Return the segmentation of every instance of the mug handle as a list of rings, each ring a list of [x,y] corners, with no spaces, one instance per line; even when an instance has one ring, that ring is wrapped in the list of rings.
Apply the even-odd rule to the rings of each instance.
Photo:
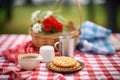
[[[54,44],[54,48],[58,51],[59,51],[59,47],[58,49],[57,45],[60,45],[60,42],[57,42]]]

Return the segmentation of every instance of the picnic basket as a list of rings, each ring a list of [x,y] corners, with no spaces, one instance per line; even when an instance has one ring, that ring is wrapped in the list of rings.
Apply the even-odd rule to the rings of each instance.
[[[45,35],[47,34],[38,33],[34,33],[31,28],[30,26],[29,31],[30,36],[31,34],[32,40],[36,48],[38,48],[44,45],[49,45],[53,46],[55,43],[56,42],[60,41],[59,40],[59,36],[72,36],[75,40],[75,44],[76,46],[78,42],[78,38],[81,33],[81,28],[79,27],[80,28],[73,31],[67,33],[59,34],[49,34]],[[76,4],[78,9],[77,9],[79,13],[80,19],[80,26],[82,22],[82,15],[81,8],[79,0],[76,0]],[[58,0],[57,5],[56,3],[55,9],[59,9],[57,8],[59,7],[62,0]]]

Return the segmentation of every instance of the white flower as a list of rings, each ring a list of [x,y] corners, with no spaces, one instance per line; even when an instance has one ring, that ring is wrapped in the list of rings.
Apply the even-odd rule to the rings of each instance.
[[[49,17],[49,16],[53,15],[53,12],[51,11],[47,11],[46,16],[45,15],[44,19]]]
[[[41,11],[39,10],[35,11],[32,15],[32,19],[31,17],[32,22],[36,22],[39,18],[38,18]]]
[[[40,33],[42,29],[42,25],[38,23],[34,24],[32,28],[33,32],[38,33],[39,31]]]

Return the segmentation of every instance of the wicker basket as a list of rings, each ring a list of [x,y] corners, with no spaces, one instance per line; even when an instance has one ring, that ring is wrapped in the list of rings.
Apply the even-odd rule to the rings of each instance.
[[[81,33],[81,29],[80,28],[76,30],[63,34],[50,34],[48,35],[47,33],[47,35],[39,33],[34,33],[31,28],[30,26],[29,30],[29,34],[32,36],[32,40],[36,48],[38,48],[44,45],[49,45],[53,46],[55,43],[56,42],[60,41],[59,40],[59,36],[70,36],[74,37],[76,46],[78,42],[78,37]],[[77,3],[78,10],[80,14],[80,25],[82,22],[82,15],[81,17],[82,13],[81,15],[81,9],[79,0],[76,0],[76,5]],[[55,8],[55,9],[59,9],[58,8],[61,2],[61,0],[58,0],[57,4]]]

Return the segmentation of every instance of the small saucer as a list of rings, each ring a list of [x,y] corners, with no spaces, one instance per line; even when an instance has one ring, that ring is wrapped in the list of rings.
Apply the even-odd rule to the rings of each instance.
[[[81,66],[78,68],[74,70],[64,71],[57,71],[52,69],[49,64],[50,62],[47,63],[46,66],[50,71],[56,72],[64,74],[69,74],[79,71],[83,69],[85,65],[83,62],[78,61]]]

